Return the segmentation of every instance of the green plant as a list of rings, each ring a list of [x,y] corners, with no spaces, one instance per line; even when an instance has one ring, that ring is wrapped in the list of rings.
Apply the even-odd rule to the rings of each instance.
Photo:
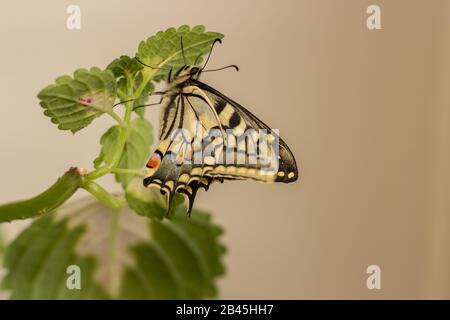
[[[7,272],[1,287],[10,293],[10,298],[25,299],[58,299],[121,298],[126,299],[207,298],[216,296],[215,279],[224,273],[222,258],[225,250],[219,239],[223,230],[211,222],[210,214],[196,210],[189,219],[182,198],[176,197],[166,220],[166,201],[159,191],[142,187],[143,167],[149,156],[152,142],[152,125],[145,119],[144,108],[135,107],[145,104],[154,89],[154,84],[166,78],[169,70],[181,67],[184,63],[179,39],[183,37],[185,62],[191,64],[208,51],[213,41],[224,36],[214,32],[206,32],[202,26],[191,27],[183,26],[162,31],[140,43],[136,56],[144,63],[157,68],[144,67],[133,58],[122,56],[114,60],[104,70],[97,68],[75,70],[73,76],[63,75],[37,95],[46,115],[62,130],[78,131],[91,124],[96,117],[107,114],[116,122],[100,139],[101,149],[90,172],[74,166],[63,175],[47,190],[33,198],[0,206],[0,222],[34,218],[32,224],[7,246],[3,261]],[[123,194],[113,194],[104,189],[96,180],[107,174],[113,174],[124,190]],[[68,288],[67,283],[69,266],[79,266],[81,289]],[[93,197],[64,203],[80,188],[87,190]],[[122,117],[116,111],[124,108]]]

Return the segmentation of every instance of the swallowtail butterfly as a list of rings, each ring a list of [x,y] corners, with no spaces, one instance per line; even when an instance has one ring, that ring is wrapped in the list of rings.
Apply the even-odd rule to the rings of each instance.
[[[276,132],[245,108],[220,92],[199,80],[200,75],[204,72],[222,70],[204,70],[214,45],[220,39],[216,39],[212,45],[207,59],[203,67],[184,65],[173,74],[170,69],[167,87],[164,92],[156,92],[162,95],[160,103],[162,107],[160,118],[159,144],[147,163],[148,173],[143,182],[146,187],[157,186],[163,194],[168,194],[168,209],[175,192],[186,195],[189,201],[188,213],[190,214],[196,194],[199,188],[207,189],[215,181],[251,179],[264,182],[279,182],[290,183],[298,180],[298,171],[295,159],[289,148]],[[136,58],[144,66],[150,67]],[[181,38],[181,49],[184,56]]]

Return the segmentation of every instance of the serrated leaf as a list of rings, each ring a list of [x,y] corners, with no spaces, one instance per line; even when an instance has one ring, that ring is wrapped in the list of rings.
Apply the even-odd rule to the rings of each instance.
[[[56,213],[38,219],[15,239],[7,249],[4,265],[7,270],[2,286],[9,291],[12,299],[105,299],[110,298],[133,299],[189,299],[210,298],[216,296],[215,278],[223,273],[222,258],[224,250],[219,241],[221,230],[211,222],[209,214],[195,211],[190,219],[185,216],[185,208],[179,208],[172,220],[157,221],[136,215],[129,208],[125,208],[120,214],[89,198],[61,207]],[[81,290],[70,290],[66,288],[67,275],[66,270],[69,265],[79,265],[81,272]]]
[[[10,299],[106,299],[106,295],[93,280],[93,273],[96,261],[91,257],[79,257],[74,252],[75,244],[86,231],[84,227],[69,228],[67,219],[57,222],[54,218],[54,214],[50,214],[37,220],[11,243],[7,249],[4,261],[4,267],[9,270],[2,282],[2,289],[10,292]],[[77,265],[83,270],[81,281],[81,290],[68,290],[66,286],[67,275],[66,270],[69,265]]]
[[[209,272],[213,277],[224,275],[225,271],[224,265],[215,257],[223,255],[226,251],[225,247],[221,244],[216,243],[215,239],[223,234],[223,228],[213,225],[210,215],[206,212],[197,209],[193,211],[191,218],[186,218],[186,212],[187,208],[183,205],[179,205],[177,209],[173,220],[178,226],[182,228],[189,238],[195,243],[206,258]]]
[[[211,222],[209,214],[197,210],[193,210],[191,219],[186,214],[186,206],[179,206],[175,212],[172,220],[150,220],[151,238],[155,245],[139,245],[134,248],[137,260],[137,266],[145,274],[152,274],[154,283],[160,284],[160,290],[147,290],[146,297],[159,299],[166,298],[199,299],[217,296],[217,290],[214,282],[215,278],[224,274],[224,268],[221,258],[225,252],[225,247],[218,241],[223,229],[216,226]],[[158,256],[162,267],[166,270],[168,283],[173,283],[173,288],[177,291],[176,295],[161,286],[160,279],[157,272],[152,272],[156,266],[148,258],[149,251]],[[140,298],[132,294],[135,282],[129,280],[122,288],[122,298]],[[125,276],[129,279],[137,275],[133,270],[128,270]]]
[[[126,143],[122,153],[118,168],[125,169],[142,169],[149,156],[150,150],[150,146],[152,142],[152,128],[150,123],[146,120],[142,118],[138,118],[131,121]],[[117,137],[122,129],[120,126],[117,125],[110,128],[101,138],[100,142],[102,147],[99,156],[94,161],[94,165],[97,169],[102,163],[111,164],[112,162],[113,154],[117,148],[116,145],[118,141]],[[124,186],[128,185],[128,184],[134,176],[134,174],[126,173],[115,173],[116,180]]]
[[[130,58],[129,56],[124,55],[114,60],[108,65],[106,69],[111,70],[116,78],[125,77],[135,78],[134,77],[137,72],[143,68],[143,66],[137,62],[134,58]]]
[[[183,25],[177,29],[173,28],[158,32],[157,34],[140,43],[138,50],[137,56],[139,60],[150,66],[161,68],[153,77],[154,82],[167,77],[169,68],[175,70],[186,64],[191,65],[201,62],[201,57],[209,51],[214,40],[223,38],[222,34],[215,32],[205,32],[204,26],[196,26],[191,29],[188,25]],[[184,61],[181,48],[181,37],[183,41],[184,55],[186,61]],[[143,72],[150,71],[153,69],[145,68]]]
[[[128,56],[122,56],[116,59],[107,66],[107,69],[112,71],[114,75],[117,79],[117,84],[119,96],[122,100],[127,100],[127,87],[130,80],[133,84],[133,92],[140,86],[143,80],[143,76],[141,72],[143,66],[133,58],[131,58]],[[149,98],[149,95],[154,89],[152,82],[148,82],[146,86],[143,89],[139,98],[135,99],[133,102],[133,108],[139,116],[143,117],[145,113],[145,109],[136,107],[142,106],[146,103]]]
[[[44,114],[49,117],[53,123],[57,124],[59,129],[75,132],[87,126],[97,117],[103,113],[111,111],[116,97],[116,82],[113,73],[109,70],[103,71],[94,67],[89,70],[83,69],[79,69],[75,71],[73,77],[67,76],[62,76],[56,79],[54,84],[48,86],[39,93],[40,105],[45,109]]]
[[[143,107],[149,99],[149,94],[154,91],[154,87],[153,83],[149,81],[145,86],[142,91],[139,97],[133,100],[133,104],[132,109],[142,118],[145,114],[145,107]],[[143,80],[142,72],[138,72],[134,80],[133,85],[135,90],[140,86]],[[118,87],[120,91],[126,91],[127,81],[125,78],[120,78],[118,82]],[[126,101],[127,99],[125,96],[121,98]]]

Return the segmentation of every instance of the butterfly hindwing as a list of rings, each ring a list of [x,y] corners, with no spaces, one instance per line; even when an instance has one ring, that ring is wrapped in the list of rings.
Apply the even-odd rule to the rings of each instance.
[[[297,180],[298,172],[294,157],[287,146],[276,133],[249,111],[211,87],[197,80],[192,80],[179,92],[166,95],[163,100],[163,105],[160,122],[160,142],[148,163],[149,171],[144,181],[144,186],[155,186],[160,188],[161,192],[169,194],[169,204],[175,192],[184,194],[189,198],[189,213],[198,189],[203,188],[207,190],[213,181],[252,179],[265,182],[284,182],[288,183]],[[274,152],[268,147],[265,153],[261,152],[264,147],[263,138],[268,141],[266,145],[272,143],[279,146],[278,152]],[[262,158],[261,154],[267,155]]]

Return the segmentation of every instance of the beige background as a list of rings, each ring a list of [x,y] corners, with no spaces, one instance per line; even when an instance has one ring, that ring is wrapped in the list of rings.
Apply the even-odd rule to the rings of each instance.
[[[214,51],[210,67],[236,63],[241,67],[241,73],[226,71],[205,75],[202,79],[240,102],[281,133],[297,158],[303,177],[301,182],[290,185],[266,185],[253,182],[231,182],[215,186],[209,192],[198,195],[197,206],[213,210],[214,216],[226,229],[225,241],[229,249],[227,259],[228,275],[220,281],[221,298],[450,298],[450,205],[448,196],[450,184],[450,93],[450,3],[446,1],[376,1],[382,8],[382,31],[370,31],[365,27],[366,9],[373,1],[312,1],[206,1],[1,1],[0,38],[1,47],[0,84],[2,105],[0,109],[1,179],[0,202],[29,196],[39,192],[72,164],[90,168],[98,149],[98,137],[112,123],[106,116],[76,135],[59,131],[43,116],[36,97],[37,92],[60,74],[70,73],[78,67],[103,66],[121,54],[133,55],[140,41],[162,29],[183,24],[205,24],[208,30],[224,32],[225,42]],[[65,27],[66,6],[79,3],[82,11],[82,30],[69,32]],[[367,265],[380,264],[382,271],[382,290],[370,291],[365,287]],[[154,120],[158,112],[156,108],[149,113]],[[107,179],[103,184],[113,186],[112,179]]]

